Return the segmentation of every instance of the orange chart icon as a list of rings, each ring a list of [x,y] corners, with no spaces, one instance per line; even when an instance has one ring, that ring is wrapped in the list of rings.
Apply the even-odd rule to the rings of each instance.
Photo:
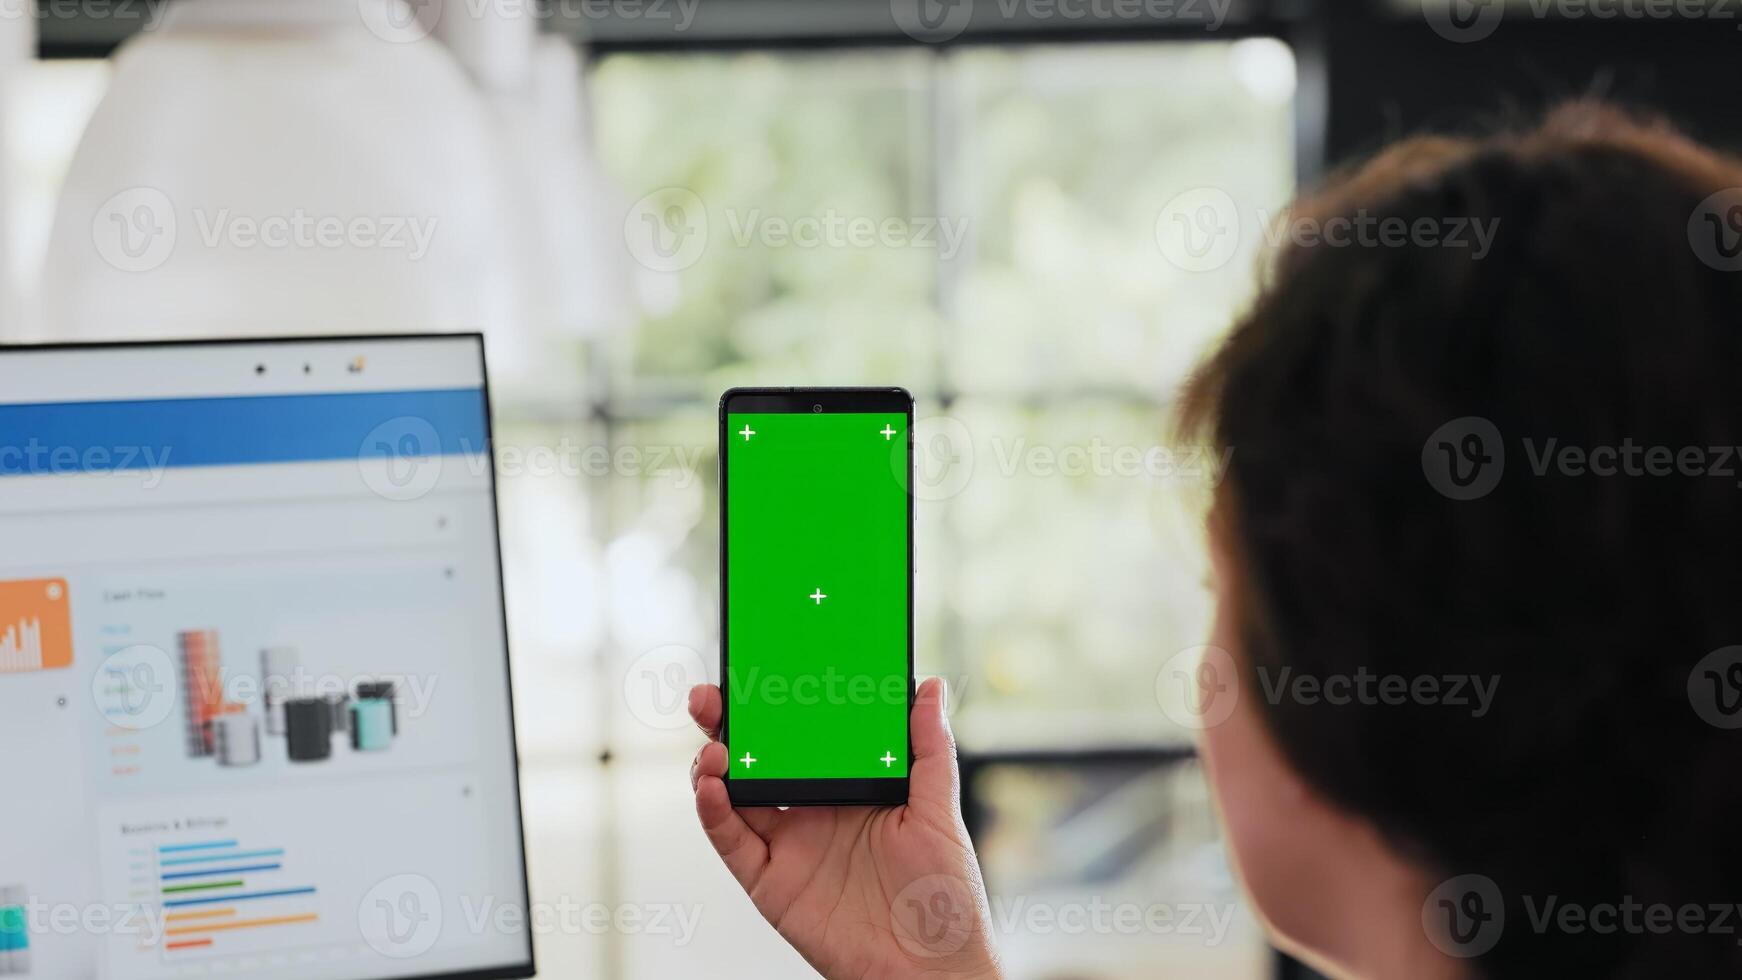
[[[69,667],[72,662],[71,624],[67,582],[63,579],[36,579],[30,580],[0,581],[0,674]]]

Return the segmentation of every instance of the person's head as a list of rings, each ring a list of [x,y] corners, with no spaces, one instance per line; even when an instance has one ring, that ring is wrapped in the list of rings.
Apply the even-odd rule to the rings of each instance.
[[[1667,129],[1597,105],[1572,104],[1536,128],[1475,139],[1423,138],[1396,145],[1299,204],[1289,219],[1303,234],[1273,255],[1260,296],[1186,393],[1185,417],[1232,455],[1212,521],[1222,597],[1216,638],[1239,677],[1233,716],[1206,730],[1203,746],[1232,849],[1254,903],[1284,945],[1340,972],[1441,971],[1493,977],[1737,975],[1742,961],[1742,765],[1742,669],[1742,585],[1742,397],[1742,167]]]

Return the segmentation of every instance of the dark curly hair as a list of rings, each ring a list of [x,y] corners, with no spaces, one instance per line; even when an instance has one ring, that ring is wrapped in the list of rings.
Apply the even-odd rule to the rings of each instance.
[[[1655,122],[1595,103],[1572,103],[1531,128],[1476,138],[1421,137],[1394,146],[1299,204],[1293,214],[1328,231],[1338,219],[1497,222],[1490,251],[1413,240],[1345,247],[1299,240],[1273,253],[1259,297],[1186,392],[1183,420],[1232,454],[1216,517],[1235,569],[1245,671],[1497,678],[1490,711],[1440,704],[1263,700],[1264,721],[1296,771],[1337,804],[1374,822],[1398,851],[1438,876],[1485,875],[1504,902],[1504,931],[1468,964],[1485,977],[1742,975],[1742,921],[1716,922],[1742,895],[1742,733],[1698,704],[1701,665],[1742,639],[1742,462],[1727,455],[1742,439],[1742,246],[1725,247],[1742,228],[1742,166]],[[1705,910],[1702,921],[1601,929],[1558,918],[1560,910],[1628,907]]]

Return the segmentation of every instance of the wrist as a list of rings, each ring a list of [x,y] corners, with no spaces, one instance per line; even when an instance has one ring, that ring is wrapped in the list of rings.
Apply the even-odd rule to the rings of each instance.
[[[945,965],[937,963],[915,963],[901,970],[899,977],[892,977],[888,980],[1004,980],[1004,974],[996,959],[989,956],[976,962],[964,962]]]
[[[1003,974],[1000,966],[995,956],[988,955],[983,962],[968,972],[954,974],[955,980],[1003,980]]]
[[[973,867],[965,874],[931,874],[908,884],[890,903],[891,926],[904,963],[898,967],[903,977],[930,980],[1002,980],[1002,972],[993,940],[993,927],[983,886]]]
[[[998,957],[991,949],[976,943],[945,958],[919,959],[910,960],[909,968],[903,971],[903,978],[923,978],[927,980],[1003,980],[1004,976]]]

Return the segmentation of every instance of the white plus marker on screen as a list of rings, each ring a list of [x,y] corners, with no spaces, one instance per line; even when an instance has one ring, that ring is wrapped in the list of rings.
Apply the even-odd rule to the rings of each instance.
[[[747,770],[753,763],[758,762],[748,751],[741,761]]]
[[[890,768],[895,761],[897,760],[890,751],[886,750],[886,755],[879,760],[885,763],[886,768]]]
[[[821,591],[819,586],[814,593],[807,597],[812,599],[819,607],[822,600],[829,597]]]
[[[747,425],[738,434],[742,435],[746,443],[756,432]]]
[[[884,435],[887,441],[892,439],[893,435],[897,434],[896,430],[893,429],[892,426],[886,423],[885,428],[879,432]]]

